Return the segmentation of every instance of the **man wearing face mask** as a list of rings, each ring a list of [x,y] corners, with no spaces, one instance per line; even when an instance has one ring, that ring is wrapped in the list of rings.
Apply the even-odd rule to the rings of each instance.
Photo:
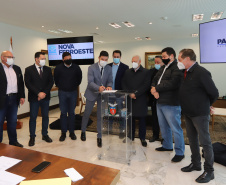
[[[63,62],[56,66],[55,70],[54,71],[54,80],[56,85],[59,89],[59,94],[58,92],[59,100],[59,104],[61,112],[60,120],[61,126],[61,135],[59,139],[62,143],[65,139],[67,130],[69,130],[69,136],[72,140],[76,140],[77,138],[74,132],[75,126],[75,110],[77,98],[77,89],[80,84],[82,80],[82,72],[80,68],[77,64],[72,63],[71,56],[72,55],[68,52],[64,52],[62,55]]]
[[[0,99],[0,143],[2,142],[3,138],[3,126],[5,119],[7,122],[7,129],[9,140],[9,144],[14,146],[23,147],[18,141],[17,138],[16,125],[17,127],[17,117],[18,105],[23,105],[25,101],[25,96],[24,85],[23,76],[20,67],[14,64],[14,58],[13,54],[9,51],[3,51],[1,54],[1,59],[2,63],[0,65]]]
[[[185,119],[187,134],[189,141],[191,152],[191,164],[181,169],[184,172],[201,171],[201,158],[200,154],[199,141],[203,148],[205,161],[204,164],[204,173],[197,178],[195,182],[202,183],[206,183],[213,179],[214,179],[214,170],[213,166],[214,158],[213,150],[210,136],[209,132],[210,110],[213,107],[210,107],[217,99],[219,95],[218,90],[215,85],[212,79],[210,72],[205,69],[199,65],[196,61],[196,55],[192,49],[184,49],[179,52],[178,61],[179,59],[178,65],[180,69],[184,69],[184,79],[179,92],[179,96],[182,109]]]
[[[132,99],[132,138],[130,139],[134,140],[135,134],[135,120],[139,120],[139,136],[142,146],[147,147],[147,143],[145,139],[146,135],[146,123],[145,119],[147,115],[147,109],[148,111],[147,102],[147,91],[149,90],[150,86],[150,71],[142,67],[141,62],[140,56],[137,55],[132,58],[132,68],[127,70],[124,75],[122,82],[123,91],[124,90],[130,91],[134,91],[135,92],[129,95]]]
[[[153,142],[157,140],[159,140],[159,136],[160,132],[159,124],[157,114],[156,105],[157,101],[155,97],[149,92],[149,101],[151,106],[152,114],[152,125],[153,133],[153,137],[149,139],[149,142]],[[159,70],[164,64],[162,61],[162,56],[155,56],[155,68],[150,69],[151,82],[149,83],[151,84],[155,76]]]
[[[91,114],[94,105],[97,100],[97,133],[98,131],[97,138],[97,145],[98,147],[102,147],[101,116],[101,95],[97,91],[102,92],[105,90],[112,90],[112,70],[111,68],[108,64],[107,66],[109,55],[107,51],[101,51],[99,57],[99,61],[88,68],[88,84],[84,95],[86,99],[86,104],[85,109],[82,120],[81,137],[81,141],[86,141],[86,130],[90,114]]]
[[[39,107],[41,107],[42,121],[42,140],[46,141],[47,142],[51,144],[52,140],[48,135],[49,116],[48,115],[49,111],[50,91],[53,85],[53,78],[51,70],[51,68],[46,66],[45,65],[46,60],[45,53],[40,52],[36,52],[34,57],[35,59],[35,64],[34,64],[30,66],[25,69],[25,84],[28,90],[28,100],[30,104],[30,118],[29,123],[30,139],[28,145],[30,146],[34,146],[35,144],[35,140],[36,134],[35,136],[36,126],[36,120],[38,115]]]
[[[163,140],[162,147],[156,148],[157,151],[173,151],[173,140],[172,133],[173,133],[175,145],[174,146],[176,155],[172,158],[172,162],[180,162],[184,157],[184,153],[185,147],[184,142],[183,131],[181,127],[181,108],[179,102],[179,89],[181,82],[183,73],[178,69],[177,65],[176,54],[173,48],[169,47],[162,50],[162,60],[165,65],[164,67],[160,68],[158,72],[154,78],[152,84],[151,92],[157,100],[157,112],[160,129]]]
[[[125,64],[120,61],[121,57],[121,52],[120,50],[117,50],[113,51],[113,63],[108,64],[112,67],[113,84],[112,87],[113,90],[122,90],[121,82],[123,77],[126,70],[129,69],[129,66]],[[125,128],[124,121],[123,121],[121,122],[120,123],[120,131],[119,138],[123,138],[125,134],[124,132]],[[118,97],[117,99],[117,97],[113,99],[117,101],[116,102],[118,105],[119,110],[123,107],[122,102],[122,98]],[[110,126],[112,126],[112,123],[110,123]],[[115,102],[110,102],[114,104]],[[111,128],[110,129],[111,131]]]

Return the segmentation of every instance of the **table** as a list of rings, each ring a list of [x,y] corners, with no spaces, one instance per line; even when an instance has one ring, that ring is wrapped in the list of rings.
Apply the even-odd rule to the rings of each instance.
[[[5,156],[15,158],[23,161],[10,168],[6,171],[25,177],[26,177],[26,180],[32,180],[45,179],[54,178],[67,177],[63,170],[73,167],[84,177],[82,180],[76,182],[72,182],[72,185],[76,184],[77,185],[90,185],[88,184],[97,185],[113,185],[117,183],[120,177],[120,170],[118,170],[89,163],[71,159],[49,154],[35,151],[31,150],[0,143],[0,156]],[[50,161],[51,165],[49,166],[40,173],[31,172],[32,169],[43,161]]]
[[[214,117],[217,116],[222,116],[226,117],[226,108],[215,108],[214,106],[214,113],[211,115],[212,119],[212,131],[214,128]]]

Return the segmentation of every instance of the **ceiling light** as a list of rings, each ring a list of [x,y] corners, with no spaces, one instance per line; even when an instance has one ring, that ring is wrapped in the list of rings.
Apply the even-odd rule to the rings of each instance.
[[[43,25],[42,28],[44,27]]]
[[[96,27],[96,29],[99,29],[99,27]]]
[[[105,43],[102,41],[96,41],[99,43]]]
[[[126,21],[124,22],[122,22],[125,26],[130,27],[134,27],[135,25],[130,22]]]
[[[198,35],[199,34],[196,33],[192,34],[192,37],[198,37]]]
[[[203,20],[203,18],[204,14],[193,14],[193,21],[199,21]]]
[[[151,25],[153,23],[151,22],[147,23]]]
[[[136,40],[142,40],[142,38],[140,37],[135,37]]]
[[[109,25],[115,28],[120,28],[121,26],[115,23],[109,23]]]
[[[74,33],[72,31],[68,30],[59,29],[57,30],[65,33]]]
[[[60,34],[60,32],[55,30],[47,30],[52,33]]]
[[[212,14],[211,19],[211,20],[220,19],[223,13],[224,12],[216,12]]]
[[[149,37],[145,37],[146,40],[151,40],[151,38]]]
[[[166,15],[165,17],[161,17],[162,20],[167,20],[168,18]]]

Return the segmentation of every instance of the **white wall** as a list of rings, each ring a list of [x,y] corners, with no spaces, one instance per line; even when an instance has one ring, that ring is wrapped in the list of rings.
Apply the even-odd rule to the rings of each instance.
[[[110,55],[109,62],[112,62],[112,54],[113,50],[118,49],[122,51],[122,56],[121,60],[132,68],[131,61],[132,56],[136,55],[140,55],[142,62],[143,67],[145,64],[145,52],[156,52],[160,51],[164,48],[169,46],[174,48],[178,57],[179,50],[186,48],[190,48],[194,50],[197,56],[197,59],[198,63],[200,59],[199,52],[199,39],[197,38],[189,38],[191,39],[187,39],[160,41],[139,41],[127,43],[109,44],[96,44],[95,47],[95,58],[98,58],[98,56],[101,50],[105,50],[109,52]],[[211,72],[212,76],[213,79],[219,91],[220,96],[225,96],[226,94],[226,87],[225,83],[226,75],[225,68],[226,70],[226,63],[224,64],[203,64],[201,65]],[[88,78],[84,79],[82,83],[85,84],[84,80],[88,80],[86,79]],[[83,84],[81,89],[85,88]]]
[[[46,40],[47,38],[51,38],[52,36],[31,30],[18,27],[10,25],[4,23],[0,23],[0,52],[4,51],[5,50],[9,50],[10,42],[10,38],[12,35],[13,43],[13,53],[16,58],[15,59],[15,64],[21,67],[22,72],[24,75],[25,68],[30,65],[34,64],[34,56],[35,52],[39,51],[42,49],[47,49],[47,44]],[[29,104],[27,98],[27,90],[25,87],[26,91],[26,100],[24,105],[19,108],[18,113],[19,114],[29,112]],[[51,99],[50,105],[57,104],[58,102],[58,97]]]

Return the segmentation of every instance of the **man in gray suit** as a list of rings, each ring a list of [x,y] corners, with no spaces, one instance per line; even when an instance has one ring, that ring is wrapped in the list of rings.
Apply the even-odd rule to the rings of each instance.
[[[105,90],[111,90],[112,88],[112,84],[113,80],[112,75],[112,71],[111,66],[107,65],[109,56],[108,52],[104,51],[101,51],[99,57],[99,61],[88,68],[88,83],[87,88],[84,95],[86,99],[86,104],[84,114],[82,120],[82,124],[81,131],[82,129],[81,135],[81,139],[82,141],[86,141],[86,136],[85,132],[87,127],[89,117],[92,111],[94,105],[97,100],[97,133],[98,131],[97,138],[97,145],[98,147],[102,147],[102,143],[101,124],[101,95],[96,92],[101,92]]]

